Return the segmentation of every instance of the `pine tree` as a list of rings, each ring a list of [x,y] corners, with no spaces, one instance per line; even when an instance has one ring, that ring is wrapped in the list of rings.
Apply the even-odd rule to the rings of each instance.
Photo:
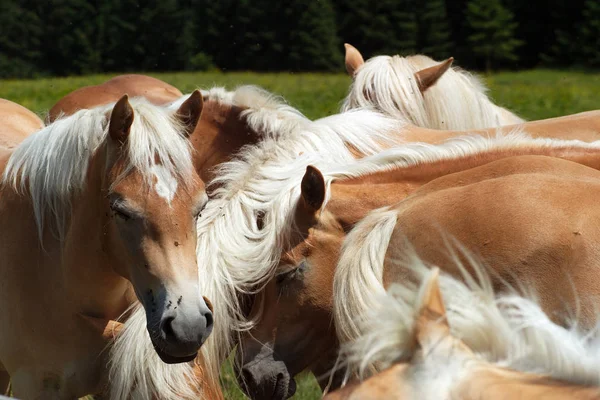
[[[501,4],[500,0],[470,0],[467,6],[466,19],[472,33],[468,36],[468,40],[472,47],[472,51],[478,56],[482,57],[485,62],[486,71],[490,72],[492,67],[492,62],[508,60],[509,61],[517,61],[518,58],[515,53],[516,48],[523,43],[514,37],[514,33],[518,23],[513,22],[513,14]]]
[[[584,65],[596,67],[600,66],[600,0],[586,0],[583,11],[583,22],[579,30],[578,46],[580,57],[578,57]]]
[[[336,33],[335,16],[330,0],[321,0],[317,2],[312,0],[298,0],[289,3],[286,12],[286,20],[290,23],[288,65],[288,69],[300,71],[316,71],[320,70],[329,71],[340,70],[343,66],[341,54],[341,44],[338,40]]]
[[[41,48],[41,39],[42,33],[40,20],[34,12],[12,0],[0,0],[0,77],[31,77],[37,74],[46,72],[43,68]]]
[[[377,55],[411,54],[417,51],[417,43],[416,6],[419,0],[382,0],[375,2],[368,0],[334,0],[334,5],[338,30],[338,35],[342,42],[346,42],[356,46],[363,55],[368,58]]]
[[[418,30],[417,41],[418,51],[435,59],[441,59],[449,57],[453,46],[450,36],[450,32],[444,0],[430,0],[418,2],[417,21]]]

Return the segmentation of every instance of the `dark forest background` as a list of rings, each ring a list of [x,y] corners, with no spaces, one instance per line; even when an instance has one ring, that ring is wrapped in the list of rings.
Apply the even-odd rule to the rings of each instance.
[[[356,46],[366,58],[380,54],[403,54],[423,53],[439,60],[453,55],[461,66],[479,70],[504,68],[517,69],[541,66],[594,68],[600,66],[600,0],[242,0],[50,0],[0,0],[0,77],[57,76],[103,72],[204,70],[208,69],[270,71],[343,71],[343,43],[348,42]]]

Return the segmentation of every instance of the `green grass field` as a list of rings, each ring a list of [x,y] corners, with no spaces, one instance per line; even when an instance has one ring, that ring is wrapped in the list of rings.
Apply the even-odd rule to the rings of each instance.
[[[575,113],[600,108],[600,74],[546,70],[534,70],[530,71],[501,73],[485,77],[491,96],[497,104],[507,107],[528,120],[540,119]],[[185,93],[199,87],[225,86],[230,89],[242,84],[255,84],[282,96],[293,106],[299,109],[312,119],[336,113],[351,81],[345,74],[305,74],[209,73],[168,73],[166,74],[149,74],[172,84]],[[18,81],[14,80],[0,80],[0,98],[5,98],[21,104],[42,116],[58,99],[79,87],[103,82],[113,75],[94,75],[83,77],[57,78]],[[298,379],[299,385],[295,399],[320,399],[320,392],[311,374]],[[237,388],[234,375],[229,364],[224,366],[223,383],[226,399],[242,399],[243,395]]]
[[[485,78],[490,88],[490,95],[497,104],[508,107],[527,119],[541,119],[600,108],[600,74],[592,73],[555,71],[551,70],[530,70],[532,71],[498,73]],[[199,87],[223,86],[232,89],[241,84],[256,84],[283,96],[290,104],[304,112],[308,117],[317,118],[337,112],[351,79],[342,74],[311,74],[203,73],[165,73],[151,75],[170,83],[177,87],[185,93]],[[73,90],[86,85],[101,83],[113,75],[94,75],[82,77],[54,78],[35,80],[0,80],[0,97],[15,101],[42,115],[60,98]]]

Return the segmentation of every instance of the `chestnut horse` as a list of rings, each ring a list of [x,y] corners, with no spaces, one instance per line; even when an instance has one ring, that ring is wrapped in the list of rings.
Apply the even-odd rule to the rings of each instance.
[[[212,313],[199,293],[196,253],[196,219],[207,200],[203,184],[193,169],[191,149],[188,137],[194,130],[200,111],[193,101],[185,102],[177,112],[171,112],[138,99],[130,102],[125,95],[116,104],[78,112],[55,122],[25,139],[12,153],[3,157],[3,182],[0,194],[0,220],[2,244],[0,251],[0,303],[5,304],[0,309],[0,359],[2,370],[10,375],[14,394],[24,398],[71,398],[104,391],[107,379],[104,329],[98,329],[122,315],[138,298],[145,310],[147,330],[160,357],[167,362],[191,361],[212,330]],[[193,375],[180,378],[194,380]]]
[[[24,107],[8,100],[0,99],[0,150],[8,150],[12,149],[22,142],[30,134],[43,128],[44,124],[38,116]]]
[[[387,284],[403,279],[409,274],[392,262],[406,246],[398,236],[388,250],[389,237],[398,223],[398,235],[403,231],[422,257],[442,265],[446,254],[431,243],[443,232],[457,237],[466,247],[482,253],[486,262],[493,262],[501,281],[526,282],[539,291],[541,301],[546,310],[560,312],[575,308],[575,300],[566,286],[557,297],[556,281],[569,277],[582,296],[581,322],[588,322],[593,308],[589,297],[600,293],[600,288],[593,284],[593,266],[585,263],[593,261],[593,235],[576,229],[577,222],[573,221],[574,231],[567,239],[582,241],[589,256],[576,262],[562,262],[569,253],[561,253],[567,245],[553,246],[551,233],[560,228],[557,222],[537,215],[537,224],[519,226],[532,203],[556,208],[562,205],[554,200],[573,192],[556,189],[557,193],[545,193],[553,190],[553,185],[546,185],[546,192],[538,189],[545,177],[585,190],[594,190],[600,164],[600,154],[598,145],[503,138],[491,140],[474,137],[469,140],[456,140],[441,146],[407,145],[344,167],[330,166],[325,179],[314,167],[309,169],[295,189],[281,194],[276,202],[297,204],[288,221],[288,230],[295,226],[292,233],[280,232],[280,243],[291,243],[291,248],[284,248],[278,270],[274,272],[253,312],[259,322],[244,338],[238,358],[245,389],[257,397],[286,396],[294,389],[290,377],[308,367],[319,377],[333,367],[337,345],[336,331],[331,323],[334,298],[340,301],[335,327],[340,330],[345,342],[360,334],[351,322],[371,307],[370,299]],[[512,186],[488,194],[492,199],[483,198],[475,189],[479,179],[490,184],[497,182],[504,175]],[[501,239],[511,241],[513,229],[521,237],[538,237],[539,240],[521,240],[522,252],[512,245],[511,252]],[[334,296],[333,277],[336,267],[346,276],[336,280],[340,296]],[[438,203],[415,211],[420,199],[424,202],[434,198]],[[487,224],[479,221],[494,221],[484,211],[501,218],[505,224]],[[379,211],[366,218],[372,210],[398,203],[398,209]],[[473,220],[455,217],[463,205]],[[469,236],[478,225],[489,230],[476,235]],[[547,227],[548,236],[533,235],[542,226]],[[579,207],[587,207],[584,215],[590,217],[594,209],[584,202]],[[466,192],[460,198],[446,194],[451,190]],[[532,190],[531,201],[522,201],[527,192]],[[542,276],[539,268],[547,268],[551,273]],[[481,198],[477,209],[469,201]],[[320,382],[323,387],[328,383],[325,376]],[[392,260],[383,264],[386,253]],[[460,236],[453,230],[463,227]],[[359,239],[370,240],[365,246]],[[520,216],[514,220],[510,213]],[[462,200],[457,206],[455,198]]]
[[[91,86],[83,87],[72,92],[59,100],[50,110],[47,116],[47,122],[52,122],[64,115],[71,115],[76,112],[83,109],[90,109],[98,106],[116,102],[120,98],[126,94],[132,97],[143,97],[153,104],[158,105],[163,105],[181,97],[182,93],[176,88],[158,79],[143,75],[130,74],[117,76],[101,84]]]
[[[366,365],[377,365],[384,370],[361,382],[354,383],[326,396],[326,400],[361,399],[432,399],[449,398],[494,400],[509,398],[600,399],[598,348],[593,339],[553,324],[534,302],[518,295],[495,297],[488,278],[480,274],[485,282],[478,282],[471,276],[471,285],[467,286],[451,278],[439,275],[439,269],[435,268],[424,276],[420,285],[393,285],[377,310],[364,320],[365,334],[349,345],[345,352],[351,366],[364,369]]]
[[[482,82],[474,76],[463,70],[451,67],[454,58],[439,63],[424,55],[415,55],[406,57],[396,56],[380,56],[374,57],[365,62],[359,51],[350,44],[345,44],[345,60],[346,68],[353,81],[343,105],[342,111],[363,107],[372,107],[384,113],[409,122],[420,127],[445,130],[457,130],[478,129],[523,123],[524,120],[507,110],[492,103],[486,94],[486,88]]]
[[[242,87],[231,93],[218,88],[203,93],[204,103],[202,115],[192,139],[195,148],[194,163],[203,181],[212,183],[214,189],[212,198],[199,221],[198,259],[200,264],[202,292],[210,298],[217,299],[215,312],[220,322],[202,350],[212,382],[216,382],[220,364],[233,348],[236,331],[246,329],[248,321],[244,305],[248,295],[260,288],[277,265],[279,256],[273,244],[277,232],[287,222],[272,211],[273,195],[289,184],[287,175],[280,170],[292,165],[305,167],[306,163],[301,154],[322,154],[340,162],[348,162],[356,157],[375,153],[398,142],[425,140],[435,142],[466,133],[422,129],[366,110],[357,110],[311,122],[296,110],[286,105],[272,95],[253,87]],[[599,138],[600,126],[595,126],[597,118],[580,119],[549,120],[530,126],[537,135],[577,137],[586,140]],[[140,326],[126,321],[124,331],[139,330],[131,335],[139,340],[118,343],[113,348],[113,380],[130,385],[130,389],[139,388],[129,376],[121,374],[119,358],[132,353],[124,349],[144,343],[149,344]],[[137,352],[139,365],[145,369],[145,352]],[[188,97],[183,96],[168,107],[176,107]],[[489,130],[480,134],[495,135],[495,130]]]

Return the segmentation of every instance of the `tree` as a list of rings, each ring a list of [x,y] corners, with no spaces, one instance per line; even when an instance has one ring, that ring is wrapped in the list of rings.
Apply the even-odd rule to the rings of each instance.
[[[381,0],[376,2],[369,0],[333,0],[339,37],[345,42],[355,45],[363,55],[368,58],[375,55],[414,54],[417,50],[417,34],[416,11],[418,0]]]
[[[444,0],[430,0],[418,2],[417,21],[418,30],[417,41],[418,51],[436,59],[441,59],[449,57],[453,46],[450,36],[450,32]]]
[[[40,67],[42,56],[40,49],[42,32],[40,20],[34,12],[12,0],[0,0],[0,77],[31,77],[42,71]]]
[[[583,11],[583,22],[580,26],[579,35],[579,46],[577,46],[580,50],[580,59],[583,64],[596,67],[600,66],[600,0],[586,0]]]
[[[472,33],[468,37],[468,42],[471,44],[473,52],[484,59],[486,70],[490,73],[493,61],[517,61],[518,58],[514,51],[523,43],[514,37],[514,33],[518,23],[513,22],[513,14],[501,4],[500,0],[471,0],[467,5],[466,19]]]
[[[329,0],[303,0],[288,3],[285,20],[290,24],[289,39],[288,70],[315,71],[321,70],[330,71],[341,70],[343,63],[341,55],[341,44],[337,39],[334,10]]]

